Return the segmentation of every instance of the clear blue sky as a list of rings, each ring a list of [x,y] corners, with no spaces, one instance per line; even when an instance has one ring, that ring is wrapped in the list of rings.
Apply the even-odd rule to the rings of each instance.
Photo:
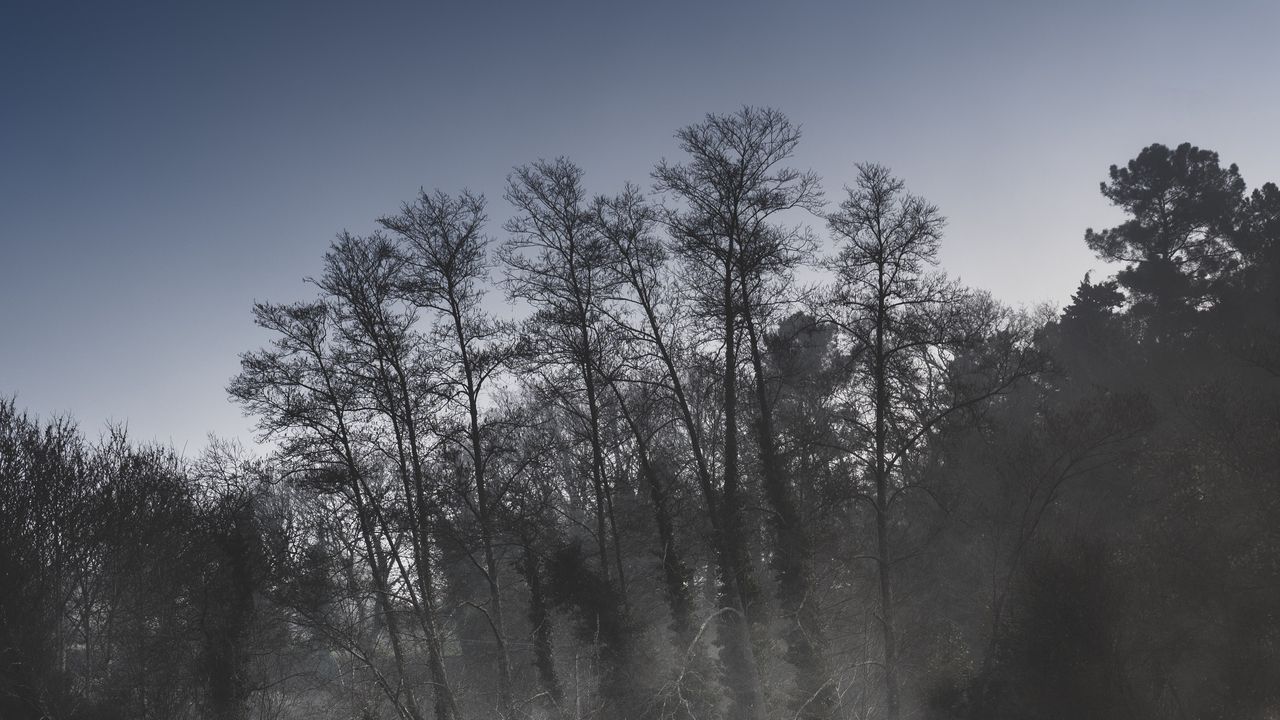
[[[857,161],[885,162],[951,219],[942,259],[947,270],[1013,304],[1064,303],[1085,271],[1101,267],[1083,245],[1082,232],[1117,220],[1096,189],[1110,164],[1124,162],[1150,142],[1193,142],[1239,164],[1250,185],[1280,178],[1279,2],[625,2],[164,2],[8,0],[0,11],[0,391],[39,414],[71,412],[92,435],[108,420],[127,421],[134,436],[199,451],[208,432],[248,439],[251,425],[224,396],[241,352],[264,343],[248,314],[252,301],[310,298],[301,278],[317,273],[324,248],[339,229],[361,232],[420,188],[470,188],[490,196],[495,236],[507,211],[500,194],[510,167],[542,156],[569,155],[585,168],[593,191],[612,192],[628,179],[644,183],[655,160],[678,155],[671,133],[711,112],[727,112],[746,104],[777,106],[805,128],[797,164],[821,173],[830,198],[838,198]]]

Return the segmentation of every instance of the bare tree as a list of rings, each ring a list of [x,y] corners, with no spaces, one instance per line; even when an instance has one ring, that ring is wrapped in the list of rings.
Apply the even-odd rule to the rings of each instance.
[[[602,363],[605,327],[602,305],[612,292],[613,278],[609,270],[609,248],[592,221],[582,170],[564,157],[551,161],[539,161],[517,168],[509,175],[506,196],[518,213],[505,224],[510,235],[500,248],[508,296],[528,302],[535,312],[528,322],[531,332],[524,334],[525,358],[551,372],[556,380],[542,384],[581,428],[588,447],[596,549],[603,586],[599,594],[618,606],[600,615],[616,616],[620,628],[625,612],[627,584],[604,435],[608,421],[608,390]],[[621,647],[606,647],[601,639],[602,657],[610,658],[601,678],[602,692],[612,704],[621,703],[626,690],[621,666],[626,651]]]
[[[394,445],[392,460],[400,474],[417,592],[409,592],[425,636],[438,720],[449,720],[459,714],[443,662],[431,551],[434,508],[429,498],[437,493],[427,474],[424,452],[427,439],[424,429],[435,387],[430,351],[414,328],[417,314],[398,306],[396,292],[403,263],[390,240],[379,234],[362,237],[342,233],[326,256],[325,273],[316,283],[331,299],[337,328],[347,347],[348,369],[391,428]]]
[[[750,604],[748,600],[749,572],[744,538],[743,492],[739,453],[739,335],[752,315],[744,300],[750,302],[749,284],[766,271],[787,265],[794,234],[779,231],[772,224],[778,214],[797,209],[816,209],[820,200],[817,177],[784,166],[799,140],[799,131],[777,110],[747,108],[730,115],[708,115],[704,122],[681,129],[676,135],[690,159],[685,163],[660,162],[653,173],[658,191],[671,194],[682,206],[667,212],[664,218],[684,267],[692,295],[705,317],[719,324],[724,427],[717,535],[722,561],[722,586],[725,680],[733,699],[732,713],[740,717],[761,717],[765,710],[759,670],[749,636]],[[787,500],[785,480],[776,472],[768,474],[769,498]],[[792,520],[786,512],[776,514],[784,524]]]
[[[596,534],[601,571],[606,578],[616,573],[620,587],[626,586],[620,562],[611,571],[608,547],[609,488],[601,439],[603,395],[600,377],[600,303],[608,295],[610,280],[606,272],[606,247],[590,220],[581,169],[563,157],[552,162],[540,161],[516,169],[508,179],[507,198],[519,213],[506,224],[511,236],[499,250],[506,267],[506,286],[511,297],[526,300],[536,309],[537,343],[536,354],[557,364],[572,368],[580,380],[586,412],[587,434],[591,450],[591,474],[595,494]]]
[[[836,212],[829,216],[829,225],[841,246],[831,266],[837,274],[831,317],[858,348],[861,359],[851,379],[849,403],[854,456],[864,476],[852,478],[856,496],[872,509],[875,521],[875,558],[878,575],[886,708],[890,720],[900,717],[900,665],[893,576],[898,553],[893,544],[893,512],[897,501],[922,486],[914,482],[908,460],[934,435],[947,417],[999,394],[1033,368],[1022,348],[1026,338],[1013,331],[1008,315],[986,297],[969,291],[932,271],[945,221],[935,206],[906,192],[905,184],[880,165],[858,165],[859,177]]]
[[[380,688],[395,705],[402,718],[421,720],[422,716],[412,683],[407,682],[408,649],[393,600],[391,581],[394,550],[383,545],[383,517],[370,484],[371,461],[360,435],[361,415],[366,413],[357,384],[342,370],[348,355],[330,339],[334,312],[324,301],[286,305],[259,303],[253,308],[257,324],[275,335],[271,348],[242,354],[242,371],[232,382],[228,392],[257,419],[261,437],[279,442],[282,453],[301,469],[319,468],[334,479],[327,485],[350,502],[357,520],[358,534],[372,577],[376,599],[392,647],[397,677],[392,680],[377,672],[368,653],[348,649],[374,670]]]
[[[482,420],[480,407],[489,382],[502,368],[506,353],[501,326],[484,312],[481,305],[490,268],[483,226],[486,219],[484,198],[465,192],[455,198],[440,192],[433,194],[422,192],[414,202],[405,204],[398,213],[378,221],[401,241],[402,272],[397,279],[398,289],[415,307],[432,312],[435,322],[431,335],[438,349],[445,417],[441,422],[444,438],[469,458],[472,483],[463,500],[479,524],[483,567],[490,601],[486,614],[497,645],[498,712],[505,717],[512,709],[511,673],[504,618],[501,579],[495,536],[495,518],[503,499],[503,484],[495,483],[487,467],[492,430]]]

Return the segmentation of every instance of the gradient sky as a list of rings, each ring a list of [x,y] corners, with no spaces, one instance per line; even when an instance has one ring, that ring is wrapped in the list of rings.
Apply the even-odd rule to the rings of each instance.
[[[40,415],[71,413],[92,436],[108,421],[127,422],[135,439],[165,441],[194,455],[210,432],[248,440],[252,423],[224,395],[241,352],[264,344],[248,313],[253,300],[287,301],[312,297],[301,278],[315,274],[336,231],[363,232],[422,187],[484,192],[491,199],[491,234],[501,235],[503,179],[514,164],[564,154],[584,167],[593,192],[614,192],[626,179],[644,183],[655,160],[679,157],[671,134],[709,112],[730,112],[745,104],[776,106],[804,128],[796,165],[817,170],[834,200],[860,160],[885,163],[950,217],[941,259],[946,270],[1012,304],[1064,303],[1086,270],[1103,268],[1082,244],[1084,228],[1112,225],[1119,216],[1097,192],[1109,164],[1126,162],[1146,144],[1192,142],[1238,164],[1250,185],[1280,178],[1279,2],[626,2],[163,2],[8,0],[0,12],[0,392]]]

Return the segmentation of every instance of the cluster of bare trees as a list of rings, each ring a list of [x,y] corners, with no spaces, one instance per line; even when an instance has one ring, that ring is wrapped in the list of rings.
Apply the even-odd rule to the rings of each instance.
[[[553,606],[580,626],[574,652],[592,659],[586,682],[580,664],[573,679],[574,711],[633,717],[646,713],[764,718],[784,709],[805,717],[831,717],[851,682],[830,659],[824,605],[832,588],[815,576],[813,525],[832,491],[871,513],[870,571],[853,569],[853,577],[876,577],[874,656],[889,718],[900,714],[894,583],[897,498],[913,489],[915,453],[950,415],[994,397],[1034,368],[1033,352],[1018,316],[934,272],[942,217],[879,166],[864,166],[841,206],[826,218],[817,176],[788,166],[800,132],[776,110],[749,108],[680,130],[681,160],[657,164],[653,200],[631,185],[615,196],[591,196],[580,169],[565,158],[518,167],[508,178],[506,240],[491,249],[483,197],[423,193],[367,236],[341,234],[327,257],[318,300],[292,306],[258,305],[257,322],[277,335],[272,349],[248,354],[230,392],[255,416],[294,474],[325,472],[355,520],[366,573],[383,615],[393,662],[381,675],[386,696],[406,717],[419,718],[428,693],[438,719],[458,717],[460,692],[473,712],[500,717],[525,712],[532,697],[549,712],[565,713],[565,645],[555,641]],[[776,405],[789,382],[769,352],[795,341],[775,331],[786,320],[795,334],[828,329],[818,362],[840,366],[823,389],[831,413],[820,438],[779,421]],[[457,621],[459,609],[483,617],[484,662],[449,664],[440,629]],[[655,609],[633,607],[634,586],[660,580],[670,626],[662,670],[643,665]],[[493,317],[484,297],[493,280],[532,313],[519,324]],[[484,592],[473,596],[435,581],[435,564],[457,557]],[[798,293],[792,275],[805,264],[830,266],[835,279],[828,287]],[[822,259],[809,219],[828,222],[839,253]],[[537,683],[522,679],[513,659],[533,639]],[[805,445],[820,450],[802,476],[794,467]],[[424,656],[429,684],[414,682],[418,655]],[[639,548],[653,549],[661,562],[645,563]],[[697,598],[695,576],[715,592]],[[484,682],[459,678],[484,667]]]
[[[505,198],[513,213],[495,240],[482,196],[423,192],[364,234],[341,233],[331,245],[311,301],[253,307],[270,345],[246,354],[229,390],[275,450],[267,460],[245,461],[218,447],[193,464],[120,441],[91,448],[64,424],[45,427],[2,407],[5,546],[0,573],[21,580],[0,601],[0,709],[17,717],[121,717],[708,718],[1212,717],[1274,711],[1278,624],[1266,608],[1275,595],[1278,494],[1255,478],[1275,451],[1274,313],[1249,306],[1274,295],[1277,192],[1269,185],[1247,197],[1237,173],[1199,149],[1151,147],[1103,188],[1134,220],[1086,238],[1102,254],[1131,263],[1113,282],[1085,283],[1062,315],[1015,312],[937,271],[943,216],[882,166],[864,164],[836,203],[828,204],[814,174],[790,167],[800,131],[777,110],[746,108],[678,131],[679,157],[653,168],[651,193],[629,184],[614,195],[589,192],[582,170],[567,159],[533,162],[510,173]],[[1216,569],[1206,586],[1170,564],[1191,530],[1203,540],[1194,567]],[[1192,598],[1217,635],[1153,592]],[[1211,521],[1235,507],[1249,532],[1214,534]],[[1223,659],[1229,647],[1248,647],[1249,673]],[[143,514],[137,540],[112,507]],[[1250,420],[1247,433],[1225,431],[1231,411]],[[504,318],[501,295],[525,310]]]

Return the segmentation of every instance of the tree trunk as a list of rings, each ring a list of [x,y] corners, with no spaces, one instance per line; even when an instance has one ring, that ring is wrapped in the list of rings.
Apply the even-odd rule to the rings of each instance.
[[[622,414],[637,444],[637,454],[641,474],[648,486],[661,548],[659,555],[665,585],[668,604],[672,615],[672,629],[674,633],[678,651],[683,652],[693,639],[692,604],[688,589],[689,572],[681,557],[675,535],[674,526],[668,506],[666,493],[657,469],[653,464],[647,441],[638,423],[628,409],[615,383],[609,383],[618,400]]]
[[[403,417],[392,419],[397,437],[400,461],[403,473],[404,455],[399,426],[403,422],[407,438],[409,465],[412,487],[406,487],[406,500],[410,516],[413,520],[410,530],[415,556],[415,565],[421,600],[420,614],[428,652],[428,668],[432,679],[435,717],[439,720],[453,720],[460,715],[444,663],[434,596],[434,583],[431,562],[430,512],[425,501],[426,488],[422,463],[418,449],[417,424],[414,418],[408,381],[405,373],[398,362],[392,362],[398,385]]]
[[[450,287],[449,305],[463,370],[468,406],[468,436],[472,457],[477,504],[485,564],[485,573],[492,611],[489,617],[497,649],[499,709],[503,713],[509,713],[512,707],[510,660],[505,635],[499,569],[495,554],[492,521],[493,500],[490,496],[483,452],[483,439],[479,421],[479,386],[474,367],[462,321],[462,308]]]
[[[762,467],[763,489],[773,515],[776,537],[775,571],[779,587],[778,595],[781,608],[791,621],[786,632],[787,650],[786,659],[796,670],[793,703],[799,717],[814,720],[830,717],[836,699],[823,656],[820,617],[810,569],[810,541],[800,517],[777,448],[773,425],[772,407],[759,339],[754,320],[746,277],[741,277],[744,319],[755,378],[754,387],[758,409],[757,439]]]
[[[764,707],[762,685],[751,639],[747,602],[749,570],[744,525],[741,518],[737,437],[737,372],[735,295],[734,291],[733,236],[730,235],[729,259],[725,261],[723,289],[724,325],[724,355],[723,403],[725,420],[724,455],[724,474],[720,541],[722,570],[720,607],[721,658],[724,669],[724,684],[730,695],[730,717],[752,720],[764,720]]]
[[[580,364],[586,390],[589,416],[589,437],[592,455],[592,478],[595,497],[595,514],[597,543],[602,577],[609,583],[611,575],[609,555],[607,545],[608,529],[606,517],[607,493],[602,442],[600,435],[600,411],[592,365],[585,357]],[[581,334],[585,345],[587,339],[587,333],[584,327]]]
[[[896,636],[894,622],[894,599],[892,587],[892,564],[889,534],[889,471],[887,453],[887,416],[890,410],[888,389],[885,338],[887,315],[884,279],[885,270],[882,263],[878,268],[880,293],[877,299],[877,313],[875,329],[874,382],[875,441],[874,468],[877,541],[877,563],[879,579],[881,619],[883,633],[887,720],[898,720],[900,713]]]
[[[405,655],[402,645],[398,619],[390,603],[390,591],[387,581],[389,570],[386,560],[375,538],[369,513],[363,499],[363,493],[358,479],[353,473],[352,480],[352,488],[362,539],[369,557],[373,578],[376,601],[386,624],[389,640],[391,644],[396,667],[405,696],[404,705],[399,709],[413,720],[422,720],[422,715],[412,687],[405,682]]]

